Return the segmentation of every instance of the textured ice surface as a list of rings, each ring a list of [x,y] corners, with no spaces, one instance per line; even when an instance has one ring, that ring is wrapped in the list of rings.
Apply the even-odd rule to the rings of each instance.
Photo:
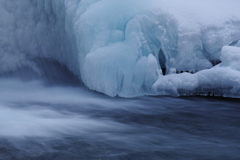
[[[171,95],[214,94],[233,97],[239,97],[240,75],[239,69],[240,19],[240,0],[213,0],[209,1],[185,0],[178,1],[170,0],[65,0],[53,1],[49,0],[0,0],[0,74],[17,70],[23,67],[31,68],[36,74],[43,74],[32,59],[39,58],[44,58],[56,60],[64,65],[81,79],[88,88],[113,96],[132,97],[142,95]]]

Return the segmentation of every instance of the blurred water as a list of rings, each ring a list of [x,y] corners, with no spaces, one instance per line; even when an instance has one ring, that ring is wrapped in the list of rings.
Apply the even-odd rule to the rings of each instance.
[[[85,160],[175,160],[197,159],[230,160],[240,159],[240,101],[235,99],[204,98],[196,97],[181,98],[167,97],[143,97],[132,99],[112,98],[96,93],[89,91],[83,87],[45,87],[40,81],[25,82],[3,79],[0,82],[0,159],[33,159],[54,160],[52,159]]]

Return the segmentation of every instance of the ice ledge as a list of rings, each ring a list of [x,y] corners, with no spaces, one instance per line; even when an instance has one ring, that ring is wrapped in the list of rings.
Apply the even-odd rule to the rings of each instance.
[[[236,98],[240,98],[240,62],[240,48],[235,46],[224,46],[221,51],[221,58],[220,58],[222,62],[216,66],[209,69],[203,70],[198,72],[194,74],[187,73],[177,74],[173,74],[165,76],[160,76],[157,81],[153,84],[152,89],[155,95],[163,95],[186,96],[192,95],[211,96],[219,96]]]

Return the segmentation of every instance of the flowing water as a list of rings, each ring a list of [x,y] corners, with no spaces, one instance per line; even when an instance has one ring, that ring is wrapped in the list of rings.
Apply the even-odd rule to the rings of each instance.
[[[66,86],[45,87],[40,81],[23,82],[16,80],[2,79],[0,83],[0,159],[49,160],[59,159],[78,160],[184,160],[188,159],[201,160],[240,160],[240,100],[234,99],[230,99],[195,97],[182,98],[168,97],[142,97],[130,99],[118,98],[112,98],[98,93],[92,92],[81,86],[76,87]]]

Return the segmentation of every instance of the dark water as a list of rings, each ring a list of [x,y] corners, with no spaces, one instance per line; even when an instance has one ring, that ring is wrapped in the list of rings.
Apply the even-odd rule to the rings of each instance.
[[[195,160],[240,160],[240,100],[232,99],[209,98],[193,97],[185,98],[163,97],[143,97],[132,99],[112,98],[99,94],[91,92],[83,88],[69,87],[57,87],[49,88],[43,87],[39,82],[26,83],[11,81],[1,81],[0,104],[0,159],[49,160],[60,159],[75,160],[186,160],[190,159]],[[14,86],[14,89],[8,89]]]

